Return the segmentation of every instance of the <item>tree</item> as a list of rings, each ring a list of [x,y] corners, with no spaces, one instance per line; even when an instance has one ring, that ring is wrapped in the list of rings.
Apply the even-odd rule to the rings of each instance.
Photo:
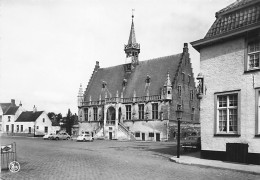
[[[65,121],[66,125],[66,131],[70,136],[72,134],[71,131],[73,124],[73,119],[72,114],[69,108],[68,111],[66,118],[66,123]]]

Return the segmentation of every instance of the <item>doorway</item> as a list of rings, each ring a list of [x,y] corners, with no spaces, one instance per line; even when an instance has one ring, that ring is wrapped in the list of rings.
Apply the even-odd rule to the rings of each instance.
[[[14,124],[11,124],[11,132],[14,133]]]
[[[112,140],[112,132],[109,132],[109,139]]]
[[[29,134],[31,134],[31,127],[29,127]]]
[[[156,141],[160,141],[160,133],[156,133]]]
[[[145,133],[142,133],[142,141],[145,141]]]

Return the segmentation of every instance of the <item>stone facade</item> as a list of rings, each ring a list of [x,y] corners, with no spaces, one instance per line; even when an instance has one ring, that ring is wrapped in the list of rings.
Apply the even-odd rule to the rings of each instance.
[[[192,126],[196,129],[199,122],[199,102],[196,96],[196,90],[188,49],[188,44],[185,42],[182,53],[170,56],[158,58],[146,61],[139,61],[140,46],[137,42],[136,44],[133,19],[128,43],[125,47],[126,59],[133,59],[129,63],[107,68],[100,68],[98,61],[85,91],[80,87],[78,97],[79,119],[79,133],[88,132],[97,138],[154,141],[166,141],[175,137],[175,130],[177,119],[176,114],[177,106],[181,106],[183,110],[183,121]]]

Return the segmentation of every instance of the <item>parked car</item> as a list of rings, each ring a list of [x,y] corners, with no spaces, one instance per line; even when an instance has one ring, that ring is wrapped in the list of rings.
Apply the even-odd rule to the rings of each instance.
[[[93,137],[88,134],[84,134],[80,135],[77,137],[77,141],[92,141],[95,139]]]
[[[189,136],[181,145],[181,146],[184,150],[185,151],[189,150],[187,149],[200,150],[201,148],[201,137],[199,136]]]
[[[70,135],[68,133],[64,132],[60,133],[59,133],[52,136],[52,139],[55,140],[69,140],[70,139]]]
[[[44,140],[51,139],[52,139],[53,135],[56,135],[53,133],[49,133],[51,134],[45,134],[43,137]]]

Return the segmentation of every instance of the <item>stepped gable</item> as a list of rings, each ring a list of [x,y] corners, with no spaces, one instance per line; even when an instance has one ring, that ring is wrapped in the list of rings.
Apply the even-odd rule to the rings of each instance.
[[[3,114],[6,115],[15,115],[16,111],[18,110],[19,106],[13,106],[15,107],[12,106],[8,108],[8,110]]]
[[[136,97],[146,96],[146,83],[145,81],[147,77],[147,74],[150,78],[150,84],[148,89],[149,91],[149,95],[160,95],[161,93],[161,89],[163,86],[165,82],[167,75],[168,71],[172,80],[178,68],[178,66],[182,56],[182,52],[181,54],[173,55],[154,59],[145,61],[140,61],[139,64],[129,78],[127,85],[126,91],[124,97],[128,98],[133,96],[134,90],[136,93]]]
[[[29,111],[25,111],[24,113],[23,111],[16,121],[17,122],[35,122],[39,116],[44,112],[42,111],[35,111],[37,112]]]
[[[221,10],[216,13],[216,19],[215,21],[207,33],[204,39],[211,38],[218,36],[223,34],[230,33],[242,30],[246,28],[249,28],[253,26],[257,26],[260,25],[260,0],[239,0]]]
[[[122,90],[125,98],[133,97],[134,90],[136,93],[136,97],[146,96],[146,82],[147,74],[150,78],[149,91],[149,95],[161,95],[161,88],[163,87],[165,80],[167,76],[168,71],[172,80],[177,70],[182,57],[182,53],[174,55],[168,56],[145,61],[140,61],[138,65],[134,69],[131,73],[129,72],[125,72],[125,64],[112,67],[104,68],[99,68],[95,74],[91,79],[91,85],[86,89],[88,89],[85,93],[85,100],[89,102],[89,98],[91,95],[91,101],[99,101],[100,95],[103,101],[106,93],[108,98],[112,97],[116,97],[117,91],[120,98]],[[124,92],[123,89],[123,82],[125,78],[127,81],[126,86]],[[102,83],[105,83],[105,88],[103,87]]]

